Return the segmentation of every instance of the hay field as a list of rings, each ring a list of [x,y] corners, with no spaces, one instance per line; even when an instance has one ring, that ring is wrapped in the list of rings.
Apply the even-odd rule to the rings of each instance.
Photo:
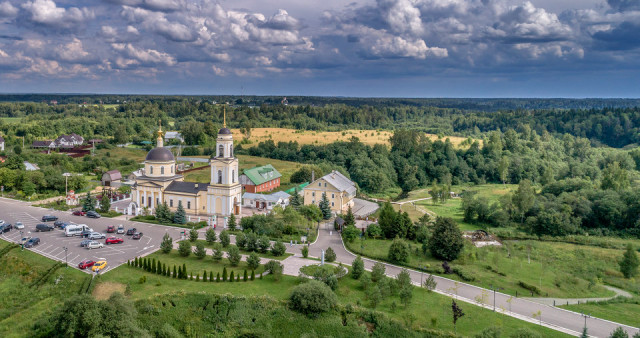
[[[371,145],[378,144],[384,144],[388,145],[392,132],[388,131],[366,130],[359,130],[353,129],[335,132],[308,131],[285,128],[255,128],[251,130],[251,135],[249,139],[252,143],[244,146],[251,146],[270,139],[276,143],[281,142],[296,141],[300,144],[323,144],[332,143],[336,141],[347,141],[352,137],[357,137],[365,144]],[[456,147],[467,138],[454,136],[448,136],[440,139],[444,141],[447,137]],[[231,129],[235,140],[241,140],[244,136],[239,129]],[[433,134],[425,134],[432,140],[439,140],[438,136]]]

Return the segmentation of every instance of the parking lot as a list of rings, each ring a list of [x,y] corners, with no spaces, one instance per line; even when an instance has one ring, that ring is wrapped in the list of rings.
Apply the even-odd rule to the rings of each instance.
[[[59,261],[67,261],[70,267],[77,268],[79,262],[86,260],[107,260],[107,267],[101,273],[106,272],[138,256],[143,256],[158,250],[163,236],[167,232],[174,240],[179,240],[183,229],[107,218],[93,219],[81,216],[73,216],[70,212],[54,211],[33,207],[22,204],[10,203],[0,200],[0,219],[12,224],[19,222],[24,223],[24,229],[20,230],[15,229],[0,235],[2,239],[13,242],[18,243],[22,237],[30,236],[40,238],[40,243],[32,248],[27,248],[23,250],[31,250],[46,257]],[[83,238],[77,236],[71,237],[66,237],[64,231],[58,228],[48,232],[35,232],[36,224],[43,223],[41,219],[43,215],[56,215],[61,221],[87,225],[96,232],[104,233],[108,237],[113,236],[123,238],[124,242],[120,244],[110,244],[103,247],[90,250],[80,246]],[[117,226],[122,223],[126,230],[134,227],[144,234],[140,240],[134,240],[125,234],[106,233],[107,227],[111,225]],[[104,244],[105,239],[95,240]],[[46,222],[46,224],[53,226],[53,222]]]

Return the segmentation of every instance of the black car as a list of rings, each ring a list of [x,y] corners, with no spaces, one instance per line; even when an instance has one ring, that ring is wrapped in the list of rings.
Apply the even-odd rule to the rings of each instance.
[[[3,233],[9,232],[13,228],[12,224],[8,223],[7,223],[0,225],[0,232]]]
[[[89,243],[93,241],[94,240],[85,239],[87,240],[83,240],[80,244],[81,247],[86,247]]]
[[[32,238],[27,241],[24,245],[25,248],[30,248],[34,246],[34,245],[38,245],[40,243],[40,239],[36,237],[37,238]]]
[[[87,217],[90,218],[100,218],[101,216],[98,212],[94,211],[88,211],[86,214]]]
[[[42,221],[45,222],[54,221],[58,220],[58,217],[51,215],[45,215],[42,217]]]
[[[36,232],[49,231],[53,230],[54,228],[55,227],[45,224],[40,223],[42,224],[36,224]]]
[[[89,234],[93,233],[93,231],[91,230],[86,230],[82,231],[79,235],[81,237],[85,238],[89,236]]]
[[[128,229],[126,233],[126,235],[132,235],[136,233],[137,231],[137,229],[135,228],[130,228],[132,229]]]
[[[54,223],[54,227],[59,227],[61,228],[63,224],[64,224],[66,223],[60,220],[56,220]]]
[[[139,232],[137,232],[133,234],[132,239],[140,239],[143,235],[143,233],[141,232],[137,233]]]

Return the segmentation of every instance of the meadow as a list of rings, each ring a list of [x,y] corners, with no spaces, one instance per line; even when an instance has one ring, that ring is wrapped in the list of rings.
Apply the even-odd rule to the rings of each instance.
[[[608,301],[596,302],[592,302],[576,305],[565,305],[560,307],[573,311],[586,314],[592,316],[617,322],[635,327],[640,327],[640,301],[640,297],[635,297],[630,299],[622,298],[618,298]]]
[[[379,144],[389,145],[389,138],[393,135],[393,131],[348,129],[343,131],[337,131],[333,132],[327,131],[314,131],[300,130],[285,128],[253,128],[248,139],[251,143],[242,146],[245,147],[255,145],[262,141],[272,140],[276,143],[281,142],[297,141],[300,144],[326,144],[338,141],[347,141],[353,137],[357,137],[362,143],[370,145]],[[454,146],[459,146],[468,139],[467,138],[454,136],[440,136],[432,134],[424,134],[433,141],[449,139]],[[235,140],[242,140],[246,136],[238,129],[231,129]]]

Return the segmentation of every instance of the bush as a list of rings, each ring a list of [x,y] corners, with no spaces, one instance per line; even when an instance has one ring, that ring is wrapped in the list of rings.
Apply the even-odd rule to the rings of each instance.
[[[281,242],[276,242],[271,249],[271,251],[272,255],[277,256],[281,256],[285,254],[286,250],[286,246]]]
[[[386,269],[385,265],[379,262],[377,262],[373,265],[371,275],[371,279],[374,283],[377,282],[385,277],[385,273]]]
[[[304,258],[307,258],[309,253],[309,250],[308,245],[304,245],[301,250],[301,253]]]
[[[450,218],[437,217],[432,236],[429,240],[429,249],[434,257],[447,261],[452,261],[456,259],[462,250],[464,245],[464,240],[461,232],[455,221]]]
[[[216,241],[216,234],[214,229],[212,228],[208,228],[205,234],[205,238],[208,243],[212,243]]]
[[[325,251],[325,260],[328,262],[334,262],[336,258],[336,254],[334,250],[330,247]]]
[[[467,271],[460,267],[454,267],[453,269],[452,267],[452,272],[460,277],[463,281],[472,282],[476,280],[476,276],[471,273]]]
[[[239,248],[243,250],[246,249],[247,241],[247,235],[243,233],[236,235],[236,241],[235,245]]]
[[[351,243],[356,239],[361,232],[353,225],[347,225],[349,226],[345,227],[342,233],[343,238],[348,242]]]
[[[283,265],[279,262],[272,260],[265,264],[265,271],[266,271],[273,275],[275,280],[279,280],[282,275],[283,269]]]
[[[322,282],[314,281],[310,281],[308,282],[294,287],[289,298],[290,307],[294,310],[311,317],[317,316],[322,313],[330,310],[335,307],[337,303],[337,299],[331,288]]]
[[[522,281],[519,281],[518,284],[519,286],[536,294],[540,296],[541,292],[536,286],[529,284],[526,283]]]
[[[232,266],[237,266],[239,263],[241,259],[241,255],[239,249],[235,246],[233,246],[228,249],[228,257],[229,261]]]
[[[367,237],[372,238],[378,238],[382,236],[382,231],[379,225],[377,224],[371,224],[367,227],[366,232]]]
[[[359,279],[362,275],[364,272],[364,263],[360,256],[357,256],[352,263],[352,266],[351,275],[353,279]]]
[[[403,240],[399,238],[395,238],[389,248],[388,255],[388,259],[393,262],[397,262],[404,263],[408,261],[410,253],[410,248],[408,244]]]
[[[220,242],[224,248],[228,247],[230,243],[230,238],[229,233],[225,230],[223,230],[220,234],[219,236]],[[236,239],[237,241],[237,238]]]
[[[512,338],[539,338],[540,336],[538,333],[533,331],[526,328],[522,328],[518,329],[508,337]]]
[[[195,242],[198,238],[198,231],[194,228],[192,228],[189,233],[189,239],[191,242]]]
[[[257,241],[257,246],[259,249],[261,253],[266,253],[271,245],[270,241],[268,237],[264,235],[262,235]]]
[[[161,244],[161,251],[166,254],[167,254],[172,251],[173,246],[172,239],[167,232],[165,234],[163,237]]]
[[[213,245],[212,252],[212,256],[213,260],[218,261],[218,262],[222,260],[224,253],[222,249],[222,245],[220,243],[216,243]]]
[[[249,269],[252,270],[256,270],[260,265],[260,257],[255,253],[251,253],[247,259],[247,264]]]
[[[184,241],[180,241],[179,244],[178,251],[180,255],[184,257],[188,257],[191,253],[192,251],[191,247],[191,243],[183,240]]]

